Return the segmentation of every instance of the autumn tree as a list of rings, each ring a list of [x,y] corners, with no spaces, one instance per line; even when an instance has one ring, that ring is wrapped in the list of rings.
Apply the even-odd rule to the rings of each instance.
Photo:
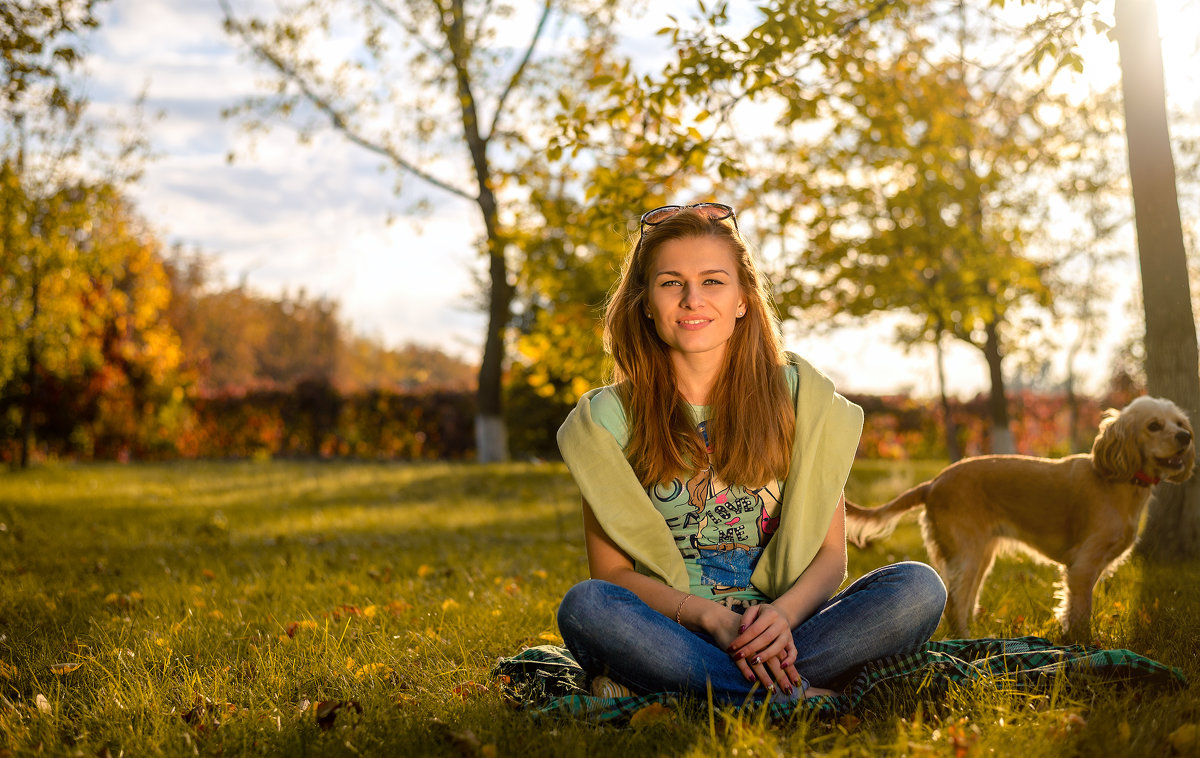
[[[760,5],[761,22],[739,37],[726,34],[720,7],[691,30],[672,30],[678,56],[661,78],[694,99],[694,113],[720,112],[742,128],[735,163],[744,176],[742,202],[775,237],[777,255],[796,264],[782,280],[782,300],[799,317],[863,319],[884,311],[911,313],[900,340],[941,346],[943,338],[958,338],[979,349],[990,374],[993,450],[1011,450],[1003,358],[1037,326],[1052,298],[1044,280],[1056,264],[1047,230],[1056,226],[1046,195],[1063,184],[1062,166],[1078,159],[1078,147],[1063,136],[1079,129],[1091,107],[1065,97],[1054,85],[1083,64],[1071,45],[1087,18],[1066,5],[1051,8],[1016,30],[993,10],[958,2],[927,2],[898,5],[778,0]],[[714,108],[700,100],[723,94],[725,104]]]
[[[36,329],[43,302],[41,278],[50,273],[54,263],[40,260],[38,250],[29,249],[29,232],[39,215],[47,218],[48,208],[39,205],[43,195],[53,194],[60,179],[63,163],[78,153],[77,128],[86,102],[68,86],[68,76],[82,58],[79,34],[97,25],[94,0],[67,2],[31,1],[4,3],[0,8],[0,190],[0,294],[10,304],[26,303],[29,308],[0,309],[0,336],[9,335],[8,348],[0,350],[0,382],[19,371],[23,377],[25,393],[21,425],[21,466],[27,465],[32,431],[32,410],[36,399],[40,348]]]
[[[162,316],[170,294],[160,256],[159,243],[114,187],[79,182],[25,203],[28,210],[9,231],[22,253],[22,260],[6,259],[7,281],[22,285],[0,289],[0,307],[10,313],[22,336],[0,334],[0,342],[14,341],[23,347],[8,375],[0,377],[0,406],[20,409],[20,421],[0,428],[19,428],[20,462],[28,464],[35,435],[42,428],[49,439],[83,454],[133,452],[168,443],[173,414],[179,414],[183,400],[176,373],[181,358],[177,336]]]
[[[255,61],[274,77],[273,93],[245,103],[239,113],[282,118],[308,133],[329,128],[378,158],[402,180],[417,180],[427,192],[472,204],[479,213],[483,251],[488,267],[487,299],[488,321],[478,382],[477,444],[481,462],[507,458],[501,391],[506,329],[510,322],[514,289],[512,264],[521,254],[512,243],[512,225],[524,207],[508,179],[514,166],[544,149],[543,111],[531,106],[538,92],[587,78],[585,49],[610,44],[611,0],[545,0],[537,5],[459,0],[309,0],[293,3],[274,18],[253,18],[237,13],[229,0],[222,0],[227,30],[239,40]],[[357,35],[342,58],[331,56],[334,20],[340,33]],[[514,34],[524,40],[518,47],[508,46]]]
[[[658,34],[671,54],[663,68],[654,71],[604,49],[592,52],[589,77],[553,92],[544,109],[556,113],[557,131],[548,135],[548,164],[531,165],[516,175],[529,194],[528,210],[514,228],[526,253],[518,275],[516,380],[529,382],[539,396],[572,403],[584,390],[608,378],[612,368],[602,352],[600,321],[607,295],[617,278],[622,260],[639,233],[638,220],[643,211],[662,204],[714,200],[737,205],[743,229],[755,241],[755,221],[765,217],[747,198],[758,132],[744,135],[745,114],[795,60],[833,46],[847,23],[846,17],[814,7],[789,28],[774,27],[768,20],[744,38],[728,32],[728,4],[719,3],[704,11],[692,29],[664,28]],[[789,60],[764,63],[750,60],[755,39],[778,48],[791,47]],[[866,1],[849,18],[869,13]]]

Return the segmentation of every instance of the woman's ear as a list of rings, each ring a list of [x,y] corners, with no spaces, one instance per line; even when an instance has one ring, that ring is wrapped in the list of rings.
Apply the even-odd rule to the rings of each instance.
[[[1093,466],[1102,478],[1115,481],[1127,481],[1132,479],[1140,466],[1140,454],[1137,448],[1131,428],[1132,424],[1116,409],[1108,409],[1104,414],[1092,448]]]

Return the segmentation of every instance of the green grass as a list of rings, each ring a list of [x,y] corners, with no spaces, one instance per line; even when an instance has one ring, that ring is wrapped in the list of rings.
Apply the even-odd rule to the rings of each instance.
[[[558,638],[553,614],[564,591],[587,574],[575,488],[561,465],[416,465],[317,463],[191,463],[170,465],[53,467],[0,476],[0,756],[38,753],[92,755],[621,755],[735,756],[816,753],[824,755],[1142,755],[1197,754],[1200,742],[1186,740],[1200,718],[1200,698],[1190,692],[1087,690],[1036,697],[996,688],[962,689],[933,711],[909,707],[854,723],[826,724],[801,718],[773,726],[754,714],[739,716],[687,708],[622,729],[532,717],[505,704],[487,675],[496,658]],[[1123,566],[1097,591],[1095,624],[1100,645],[1131,648],[1199,676],[1200,604],[1194,592],[1200,570],[1196,565],[1156,567],[1134,561]],[[1056,634],[1051,617],[1053,570],[1015,557],[1001,561],[985,589],[976,635]],[[862,463],[853,472],[847,495],[861,503],[878,503],[937,470],[939,465]],[[925,557],[915,523],[907,520],[886,543],[850,553],[852,577],[890,561]],[[317,712],[333,718],[324,730]]]

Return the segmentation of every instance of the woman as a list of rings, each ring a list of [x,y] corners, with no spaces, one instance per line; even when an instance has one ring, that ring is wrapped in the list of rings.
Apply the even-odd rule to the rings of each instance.
[[[570,589],[559,608],[558,623],[567,648],[594,678],[593,693],[610,694],[616,690],[683,692],[727,703],[828,694],[846,684],[858,666],[872,659],[915,649],[932,635],[943,609],[946,591],[935,571],[920,563],[903,563],[876,570],[834,596],[846,574],[843,488],[861,432],[862,410],[835,393],[830,381],[800,359],[784,353],[770,297],[739,232],[733,208],[714,202],[649,210],[605,314],[605,344],[614,359],[616,384],[586,393],[558,433],[560,449],[581,490],[590,579]]]

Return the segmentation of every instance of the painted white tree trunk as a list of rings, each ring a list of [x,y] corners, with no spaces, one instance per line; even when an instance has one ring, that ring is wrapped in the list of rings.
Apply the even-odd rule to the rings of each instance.
[[[509,456],[506,425],[502,417],[481,415],[476,416],[475,432],[478,462],[485,463],[499,462],[508,460]]]

